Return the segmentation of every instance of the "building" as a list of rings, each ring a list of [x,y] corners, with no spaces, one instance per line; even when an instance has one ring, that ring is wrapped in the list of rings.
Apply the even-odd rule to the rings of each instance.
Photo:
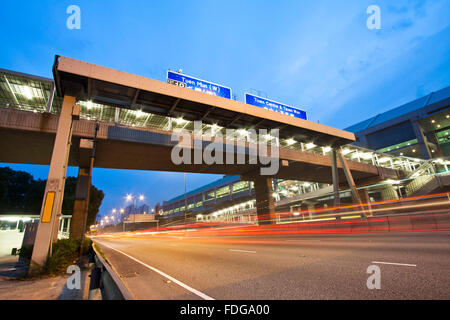
[[[25,213],[21,214],[0,214],[0,257],[11,255],[12,249],[21,249],[24,238],[25,229],[34,224],[37,226],[40,216],[39,214],[34,214]],[[62,215],[60,218],[58,233],[58,238],[60,239],[69,237],[71,219],[72,215]],[[33,235],[32,234],[34,240],[34,233]]]
[[[192,212],[208,212],[232,203],[238,200],[243,201],[252,199],[254,195],[253,183],[246,181],[240,181],[240,178],[237,174],[232,176],[226,176],[223,178],[189,192],[185,195],[183,194],[167,201],[164,201],[159,212],[160,215],[176,215],[184,213],[185,209],[185,205],[187,202],[187,211]]]
[[[232,219],[237,216],[242,219],[246,211],[251,212],[254,216],[255,206],[255,194],[253,182],[249,181],[241,181],[237,174],[232,176],[226,176],[213,182],[189,192],[185,195],[183,194],[167,201],[163,201],[159,214],[163,216],[177,216],[184,215],[185,209],[185,203],[187,203],[187,211],[191,214],[197,215],[197,220],[201,220],[208,219],[209,215],[216,216],[226,216]],[[272,187],[274,191],[273,196],[276,202],[280,202],[284,200],[316,191],[331,187],[329,184],[278,179],[272,179]],[[252,221],[256,218],[252,216],[245,218]]]
[[[415,157],[419,157],[425,159],[438,158],[444,156],[450,156],[450,86],[418,99],[355,124],[345,129],[354,133],[357,139],[356,145],[388,154]]]
[[[450,86],[436,92],[360,122],[345,129],[355,133],[357,140],[353,145],[376,151],[379,157],[386,153],[395,156],[411,157],[411,162],[414,167],[414,158],[432,159],[450,155]],[[187,212],[196,214],[197,220],[206,221],[219,219],[228,221],[237,219],[241,222],[253,221],[255,201],[253,183],[248,181],[240,181],[240,176],[225,176],[225,177],[189,192],[178,196],[162,203],[161,209],[156,211],[161,215],[170,216],[184,215],[185,209],[185,203],[187,203]],[[333,192],[332,185],[307,181],[301,181],[273,179],[272,184],[274,190],[273,195],[276,206],[276,211],[291,211],[317,209],[333,205]],[[401,182],[378,184],[368,188],[369,201],[376,201],[414,195],[417,191],[418,181],[407,179]],[[425,177],[418,178],[423,185],[427,183],[432,172],[432,168],[423,168]],[[351,202],[351,196],[349,191],[342,191],[340,195],[342,203]],[[449,171],[445,161],[444,169],[436,172],[445,174]],[[359,156],[357,151],[354,155]]]

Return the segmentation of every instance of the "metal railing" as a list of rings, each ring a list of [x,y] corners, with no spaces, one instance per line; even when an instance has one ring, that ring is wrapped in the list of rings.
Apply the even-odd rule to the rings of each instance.
[[[94,264],[91,272],[90,279],[89,293],[88,300],[133,300],[135,299],[120,279],[117,272],[112,267],[105,258],[103,258],[101,253],[99,253],[93,243],[93,253],[90,262]]]

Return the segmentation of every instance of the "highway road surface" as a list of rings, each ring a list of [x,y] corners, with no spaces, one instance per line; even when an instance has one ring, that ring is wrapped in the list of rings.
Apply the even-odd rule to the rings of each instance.
[[[184,233],[173,235],[145,235],[100,237],[94,238],[135,299],[215,299],[221,300],[242,299],[281,299],[285,300],[310,299],[450,299],[450,231],[433,232],[380,233],[370,234],[271,236],[242,236],[202,237],[188,236]],[[368,289],[367,280],[376,273],[367,273],[367,268],[378,265],[380,273],[380,289]],[[373,276],[369,283],[376,284]]]

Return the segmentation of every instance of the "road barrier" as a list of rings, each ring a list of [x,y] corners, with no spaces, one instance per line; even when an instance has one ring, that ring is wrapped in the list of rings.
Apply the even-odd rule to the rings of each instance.
[[[112,266],[101,255],[95,248],[93,244],[93,253],[90,262],[94,263],[94,267],[91,272],[90,277],[89,295],[88,300],[134,300],[134,298],[119,277],[117,272],[113,270]]]

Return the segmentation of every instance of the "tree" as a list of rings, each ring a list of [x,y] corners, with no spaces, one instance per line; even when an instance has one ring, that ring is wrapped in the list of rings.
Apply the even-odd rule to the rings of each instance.
[[[90,196],[88,210],[88,214],[86,226],[87,231],[90,225],[94,224],[95,220],[104,197],[104,192],[93,185],[91,185],[90,192]],[[67,177],[65,185],[64,198],[62,208],[62,214],[72,214],[74,205],[76,188],[77,182],[77,178],[73,177]]]
[[[11,213],[17,213],[30,212],[28,197],[31,188],[35,181],[29,173],[22,171],[15,171],[8,167],[0,168],[0,212]],[[41,202],[42,200],[42,194],[41,196]]]
[[[21,213],[40,214],[46,184],[46,180],[34,180],[32,176],[28,173],[23,171],[15,171],[8,167],[0,168],[0,213],[12,214],[17,213]],[[62,206],[62,214],[68,215],[72,215],[75,197],[77,178],[68,176],[65,183],[64,198]],[[94,223],[103,199],[104,195],[103,191],[91,184],[90,193],[90,200],[88,210],[87,227]]]

